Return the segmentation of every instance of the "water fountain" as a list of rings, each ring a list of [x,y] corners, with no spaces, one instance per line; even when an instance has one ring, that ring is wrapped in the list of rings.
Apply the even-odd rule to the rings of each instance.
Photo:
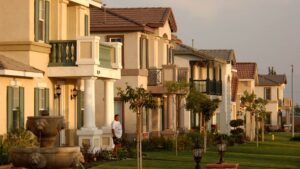
[[[11,150],[11,161],[15,167],[23,167],[39,169],[52,169],[54,168],[59,169],[63,169],[78,167],[84,160],[82,155],[80,151],[80,147],[55,147],[56,138],[60,130],[65,129],[65,122],[63,116],[49,116],[49,113],[47,111],[43,111],[41,116],[28,117],[27,122],[26,128],[36,135],[39,139],[40,147],[28,147],[22,148],[18,147]]]

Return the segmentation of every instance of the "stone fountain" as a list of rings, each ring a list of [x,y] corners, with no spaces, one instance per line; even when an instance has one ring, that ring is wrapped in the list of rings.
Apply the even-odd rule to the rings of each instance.
[[[55,147],[56,138],[58,134],[61,130],[65,128],[65,122],[63,116],[49,116],[49,113],[46,111],[42,111],[42,116],[28,117],[27,122],[26,128],[33,133],[39,138],[40,147],[22,148],[18,147],[11,150],[11,161],[15,167],[23,167],[39,169],[61,169],[74,168],[79,166],[84,160],[82,155],[80,151],[80,147]]]

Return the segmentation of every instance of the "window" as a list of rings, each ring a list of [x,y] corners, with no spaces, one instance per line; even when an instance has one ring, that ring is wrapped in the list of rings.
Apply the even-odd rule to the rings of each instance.
[[[34,109],[35,116],[39,116],[41,111],[46,110],[50,111],[49,110],[49,89],[47,88],[35,88],[34,91],[34,107],[35,111]]]
[[[23,87],[15,86],[8,86],[7,89],[7,127],[8,131],[22,127],[24,127],[24,89]]]
[[[81,129],[79,128],[83,127],[84,123],[83,124],[84,120],[84,91],[80,91],[79,89],[77,96],[77,129]]]
[[[113,114],[118,114],[119,116],[120,121],[122,125],[124,131],[124,105],[123,101],[120,100],[120,98],[115,98],[114,101],[114,109],[115,113]]]
[[[142,118],[143,122],[142,123],[143,128],[143,132],[149,132],[149,110],[145,110],[144,108],[142,115],[143,120]]]
[[[148,57],[148,39],[145,38],[147,37],[142,36],[140,39],[140,69],[147,69],[149,68]]]
[[[110,42],[119,42],[123,44],[122,47],[122,65],[123,69],[125,65],[124,64],[124,36],[122,35],[110,35],[112,36],[107,36],[107,41]]]
[[[49,18],[50,4],[49,0],[34,0],[35,4],[34,9],[34,38],[36,42],[40,41],[49,42]]]
[[[265,88],[264,91],[264,99],[267,100],[271,100],[271,88],[267,87],[269,88]]]
[[[88,15],[85,15],[84,17],[85,31],[85,36],[88,36],[89,35],[88,24]]]
[[[267,112],[266,114],[265,123],[266,124],[271,124],[271,112]]]
[[[38,35],[39,39],[38,40],[44,41],[45,33],[45,0],[40,0],[39,5],[39,22],[38,26],[39,28]]]
[[[167,52],[167,64],[174,64],[174,60],[173,51],[172,47],[169,47],[168,45],[166,46],[167,50],[166,48]]]

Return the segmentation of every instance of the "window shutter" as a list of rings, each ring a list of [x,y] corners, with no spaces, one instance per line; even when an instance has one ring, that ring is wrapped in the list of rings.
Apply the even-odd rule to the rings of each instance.
[[[49,41],[49,17],[50,15],[49,11],[50,13],[49,8],[49,1],[47,0],[45,2],[45,42],[48,43]]]
[[[34,40],[37,42],[39,39],[39,29],[38,31],[39,27],[39,0],[35,0],[34,7],[34,33],[35,37],[34,35]]]
[[[39,114],[39,88],[34,88],[34,116],[38,116]]]
[[[9,86],[7,86],[7,130],[8,132],[12,129],[13,125],[13,110],[12,112],[13,108],[13,87]]]
[[[88,15],[86,15],[84,16],[85,30],[85,36],[88,36],[89,32],[88,31]]]
[[[82,110],[81,112],[82,106],[82,98],[83,100],[82,95],[82,91],[78,91],[77,100],[77,129],[79,129],[83,126],[82,121],[83,120],[82,117]]]
[[[142,69],[143,67],[143,59],[142,54],[143,48],[142,39],[140,36],[140,44],[139,42],[140,46],[140,53],[139,51],[140,55],[140,64],[139,68]]]
[[[24,87],[19,87],[19,105],[20,109],[19,116],[19,121],[20,119],[19,126],[20,128],[24,128]]]
[[[50,108],[49,110],[49,90],[47,87],[45,90],[45,103],[46,109],[49,113]]]
[[[149,53],[148,55],[149,50],[148,47],[149,49],[148,43],[149,45],[149,41],[150,40],[146,39],[146,67],[148,70],[149,66]]]

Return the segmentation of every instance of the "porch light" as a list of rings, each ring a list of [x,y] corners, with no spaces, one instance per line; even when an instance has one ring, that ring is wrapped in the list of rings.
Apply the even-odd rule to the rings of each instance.
[[[198,140],[197,138],[197,140],[194,147],[193,152],[193,154],[194,160],[196,164],[195,169],[199,169],[201,168],[200,164],[203,154],[204,150],[203,152],[203,148],[200,144]]]
[[[226,150],[226,144],[223,139],[222,137],[221,137],[218,144],[217,145],[220,157],[218,164],[222,164],[224,161],[224,153]]]
[[[78,91],[75,85],[74,87],[71,91],[71,100],[76,98],[78,94]]]
[[[57,85],[56,89],[55,87],[55,95],[56,97],[60,97],[61,93],[61,90],[60,85]]]

